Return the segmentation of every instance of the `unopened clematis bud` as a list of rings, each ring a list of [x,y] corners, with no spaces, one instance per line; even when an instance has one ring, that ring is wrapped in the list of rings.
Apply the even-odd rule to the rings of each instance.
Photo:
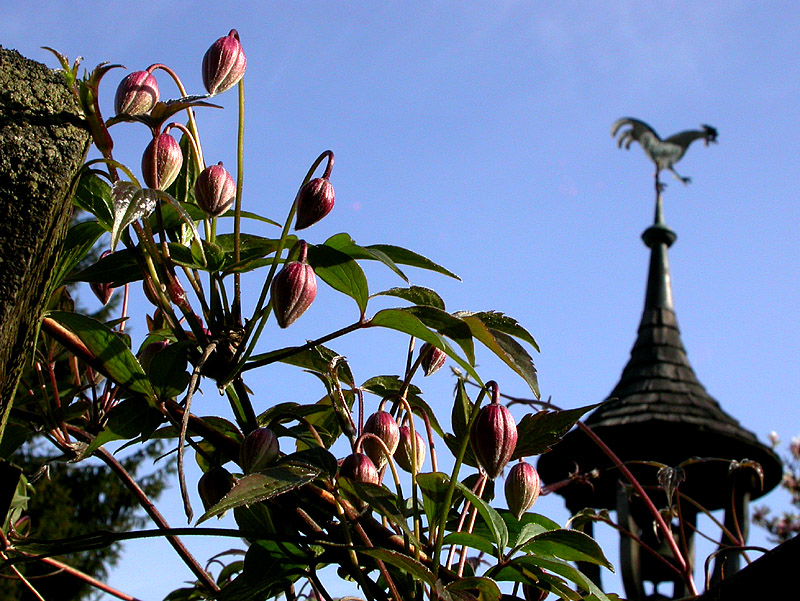
[[[201,477],[198,483],[198,492],[204,507],[206,511],[217,504],[231,491],[235,483],[235,478],[228,471],[221,467],[212,468]]]
[[[420,433],[415,430],[415,449],[412,450],[412,444],[411,431],[408,426],[403,426],[399,428],[400,441],[394,456],[396,463],[403,469],[408,472],[419,471],[424,461],[426,453],[426,449],[424,440]],[[413,457],[417,457],[415,461],[411,461]]]
[[[107,305],[113,292],[113,288],[110,283],[98,282],[90,282],[90,288],[94,293],[98,299],[104,306]],[[112,253],[110,250],[105,250],[100,256],[101,260]]]
[[[334,188],[327,177],[313,179],[305,184],[299,191],[297,201],[297,217],[295,225],[297,231],[311,226],[323,219],[333,208],[335,200]]]
[[[425,343],[420,349],[421,363],[425,376],[429,376],[442,368],[447,358],[447,356],[445,352],[429,343]]]
[[[212,217],[218,217],[225,213],[235,201],[236,187],[232,176],[223,166],[222,161],[216,165],[206,167],[197,178],[194,189],[198,206]]]
[[[280,451],[278,438],[273,431],[266,427],[262,427],[250,432],[245,438],[240,449],[240,464],[245,474],[261,471],[267,467],[278,458]]]
[[[534,466],[526,462],[519,462],[512,467],[506,477],[504,490],[507,503],[510,510],[518,519],[534,505],[541,491],[541,482],[537,471]]]
[[[474,453],[478,461],[486,472],[489,478],[493,480],[501,473],[513,454],[516,446],[518,435],[515,421],[509,410],[503,405],[499,403],[499,389],[496,383],[492,381],[486,384],[493,389],[493,397],[491,403],[481,408],[470,431],[470,442]]]
[[[202,74],[204,86],[211,96],[224,92],[238,83],[244,75],[246,67],[246,58],[241,45],[237,31],[232,29],[229,34],[216,40],[204,55],[202,67]]]
[[[317,287],[316,277],[312,267],[306,263],[307,249],[307,244],[301,240],[299,260],[287,263],[281,271],[274,278],[271,287],[271,303],[278,325],[282,328],[288,327],[306,311],[312,303],[316,295]]]
[[[149,372],[149,367],[156,355],[170,344],[167,340],[162,341],[158,341],[150,343],[143,349],[139,355],[139,362],[145,372]]]
[[[159,99],[159,88],[155,77],[148,71],[135,71],[126,76],[120,83],[117,89],[115,99],[115,110],[118,115],[125,115],[134,116],[146,114],[155,106]]]
[[[164,190],[175,180],[181,168],[183,161],[183,156],[179,145],[173,136],[165,132],[152,139],[145,150],[142,159],[142,173],[147,186],[154,189]]]
[[[339,469],[339,475],[355,481],[375,484],[379,484],[379,477],[377,468],[369,457],[361,453],[353,453],[344,459]]]
[[[390,454],[394,454],[399,442],[400,436],[397,424],[391,414],[385,411],[378,411],[369,417],[364,427],[364,432],[377,436],[386,446]],[[382,466],[386,464],[388,460],[381,445],[375,440],[370,437],[363,438],[362,447],[365,454],[371,459],[379,470]]]

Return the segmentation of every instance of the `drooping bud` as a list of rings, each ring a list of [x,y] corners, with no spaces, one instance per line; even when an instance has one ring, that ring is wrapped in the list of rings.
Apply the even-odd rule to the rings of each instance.
[[[245,474],[261,471],[271,464],[278,458],[280,451],[278,438],[269,428],[263,427],[250,432],[245,438],[240,448],[240,464]]]
[[[146,320],[148,332],[152,333],[152,332],[166,328],[166,320],[165,316],[163,312],[160,308],[157,308],[152,317],[146,314]]]
[[[115,110],[118,115],[138,116],[148,113],[159,100],[159,90],[156,79],[149,71],[135,71],[126,76],[120,83],[117,89],[115,97]]]
[[[241,45],[237,31],[232,29],[229,34],[216,40],[204,55],[202,67],[202,76],[204,85],[209,94],[213,96],[229,89],[238,83],[245,73],[246,65],[246,58]]]
[[[198,492],[204,507],[206,511],[214,506],[228,494],[235,484],[235,479],[232,474],[222,467],[214,467],[204,474],[198,482]]]
[[[394,454],[399,442],[400,436],[397,424],[391,414],[385,411],[378,411],[369,417],[364,427],[364,432],[375,435],[385,444],[388,449],[390,454]],[[374,439],[370,437],[365,437],[362,443],[362,447],[364,452],[372,461],[378,469],[382,468],[388,460],[380,444]]]
[[[399,444],[394,456],[396,463],[403,469],[408,472],[419,471],[424,461],[426,453],[426,449],[425,442],[421,434],[415,430],[415,449],[412,449],[411,429],[407,426],[403,426],[399,428]],[[416,461],[411,460],[415,457],[414,450],[416,454]],[[417,466],[414,469],[413,465]]]
[[[181,168],[183,161],[183,156],[178,142],[168,133],[164,132],[152,140],[145,149],[142,159],[142,173],[147,186],[154,189],[164,190],[175,180]]]
[[[304,241],[300,241],[300,255],[297,261],[288,262],[280,272],[274,278],[271,287],[271,303],[278,325],[282,328],[286,328],[299,318],[311,305],[316,295],[317,287],[316,277],[312,267],[306,263],[307,251],[307,245]]]
[[[107,305],[113,292],[113,288],[110,283],[96,282],[90,282],[90,288],[94,293],[98,299],[104,306]],[[111,254],[111,250],[105,250],[100,256],[100,260]]]
[[[347,456],[343,461],[339,469],[339,475],[355,481],[375,484],[379,484],[379,477],[377,468],[370,458],[364,454],[360,453],[354,453]]]
[[[194,189],[198,206],[212,217],[218,217],[225,213],[235,201],[236,187],[232,176],[223,166],[222,161],[217,164],[207,167],[201,172],[196,181]]]
[[[518,519],[534,505],[541,491],[541,482],[537,471],[533,465],[523,461],[514,465],[510,470],[506,477],[504,490],[507,503],[510,510]]]
[[[513,454],[518,436],[515,420],[508,409],[503,405],[499,403],[499,389],[496,383],[492,381],[486,384],[493,389],[493,397],[491,403],[481,408],[470,431],[470,441],[474,454],[490,479],[494,479],[501,473]]]
[[[169,341],[164,340],[150,343],[139,353],[139,362],[142,368],[145,372],[149,372],[149,367],[156,355],[170,344]]]
[[[334,188],[327,177],[313,179],[306,183],[299,191],[297,201],[297,217],[295,225],[297,231],[311,226],[323,219],[333,208],[335,200]]]
[[[429,343],[425,343],[420,349],[421,363],[425,376],[429,376],[442,368],[447,358],[446,353],[442,350]]]

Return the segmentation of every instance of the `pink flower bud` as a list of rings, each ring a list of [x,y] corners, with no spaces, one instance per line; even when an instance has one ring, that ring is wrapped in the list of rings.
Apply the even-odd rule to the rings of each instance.
[[[218,217],[226,212],[231,206],[235,200],[236,188],[233,178],[220,161],[217,165],[206,167],[197,178],[194,189],[198,206],[212,217]]]
[[[397,424],[391,414],[385,411],[378,411],[369,417],[364,427],[364,432],[377,436],[386,446],[390,454],[394,453],[398,445],[400,436]],[[388,460],[380,444],[375,440],[370,437],[365,437],[362,443],[362,447],[365,454],[371,459],[379,470],[382,466],[386,464]]]
[[[339,475],[355,481],[375,484],[379,484],[379,479],[378,470],[370,458],[361,453],[353,453],[344,459],[339,469]]]
[[[278,325],[282,328],[288,327],[306,311],[312,303],[316,295],[317,288],[316,277],[312,267],[306,263],[307,246],[305,242],[301,240],[300,255],[299,260],[287,263],[284,267],[274,278],[271,287],[271,303]]]
[[[113,288],[110,283],[94,282],[90,282],[90,288],[94,293],[98,299],[104,306],[107,305],[113,292]],[[106,250],[100,256],[100,260],[111,254],[111,250]]]
[[[198,482],[198,492],[204,507],[207,511],[221,501],[233,487],[235,483],[233,475],[223,468],[216,467],[211,469],[202,476]]]
[[[403,426],[399,428],[399,444],[394,456],[396,463],[403,469],[408,472],[419,471],[424,461],[426,453],[426,449],[425,442],[421,434],[415,430],[415,449],[412,451],[411,436],[411,429],[407,426]],[[412,461],[412,457],[416,457],[416,461]]]
[[[420,349],[421,363],[425,376],[429,376],[442,368],[447,358],[447,356],[445,352],[429,343],[425,343]]]
[[[495,382],[490,382],[486,385],[493,388],[493,397],[491,403],[481,408],[470,431],[470,441],[474,454],[490,479],[495,479],[502,471],[514,452],[518,436],[515,421],[509,410],[499,403],[499,389]]]
[[[237,31],[233,28],[227,36],[219,38],[208,50],[203,58],[202,71],[203,83],[209,94],[213,96],[229,89],[238,83],[245,73],[246,65],[246,58],[241,45]]]
[[[534,505],[541,491],[541,483],[539,475],[534,466],[526,462],[521,462],[514,465],[510,470],[506,478],[504,490],[507,503],[510,510],[518,519]]]
[[[165,132],[154,138],[148,145],[144,152],[142,159],[142,173],[147,186],[154,189],[164,190],[175,180],[181,168],[183,161],[183,156],[179,144],[170,134]]]
[[[311,226],[323,219],[333,208],[335,199],[334,188],[328,179],[324,177],[313,179],[307,183],[299,190],[297,201],[297,217],[295,225],[297,231]]]
[[[147,114],[159,100],[159,90],[156,79],[149,71],[135,71],[126,76],[120,83],[117,89],[115,99],[115,110],[118,115],[126,115],[133,116]]]
[[[266,427],[262,427],[250,432],[245,438],[240,449],[240,464],[245,474],[261,471],[267,467],[277,459],[280,453],[279,442],[273,431]]]

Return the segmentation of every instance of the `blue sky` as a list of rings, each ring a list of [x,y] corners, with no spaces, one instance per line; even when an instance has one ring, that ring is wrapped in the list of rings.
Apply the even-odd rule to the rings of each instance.
[[[231,28],[238,28],[247,57],[245,207],[282,219],[309,164],[327,147],[337,154],[332,179],[338,199],[334,212],[306,235],[314,244],[345,230],[361,243],[390,243],[413,248],[460,274],[462,283],[425,273],[410,273],[413,283],[437,288],[450,309],[496,309],[514,316],[534,334],[543,351],[535,356],[543,395],[568,408],[596,402],[608,395],[627,360],[641,313],[648,255],[638,236],[653,220],[652,167],[638,146],[620,152],[610,134],[611,123],[621,115],[643,119],[664,136],[708,122],[719,130],[719,145],[691,147],[677,169],[694,180],[688,187],[666,176],[665,221],[679,236],[670,253],[676,310],[685,346],[698,377],[723,408],[763,439],[774,429],[785,442],[800,431],[796,380],[799,366],[797,200],[800,135],[797,106],[800,90],[796,29],[800,5],[789,2],[450,2],[386,3],[273,2],[208,3],[170,2],[5,3],[1,9],[2,45],[54,67],[57,63],[40,46],[51,46],[73,58],[81,54],[88,69],[105,60],[138,70],[162,61],[179,73],[190,92],[201,92],[200,63],[207,46]],[[111,583],[144,599],[159,599],[189,573],[156,543],[129,544],[130,562],[114,572]],[[353,302],[323,288],[311,311],[286,332],[270,332],[270,346],[317,337],[358,317]],[[403,339],[369,333],[336,346],[352,363],[359,379],[402,370]],[[218,97],[225,110],[202,111],[199,121],[207,161],[235,165],[235,93]],[[263,406],[282,400],[311,400],[322,394],[314,380],[272,367],[251,384],[263,397]],[[122,123],[116,156],[136,168],[148,135],[145,129]],[[487,355],[479,358],[484,377],[497,379],[505,393],[525,395],[525,385]],[[453,380],[443,372],[423,383],[427,399],[447,416]],[[403,283],[377,267],[367,271],[374,291]],[[560,498],[547,498],[536,509],[563,522],[565,515]],[[107,117],[121,70],[109,73],[102,87]],[[204,395],[201,415],[224,410],[213,389]],[[162,504],[176,526],[183,524],[174,494]],[[197,547],[204,558],[228,547],[223,543]],[[170,83],[159,75],[163,97],[178,95]],[[767,500],[778,507],[787,501],[778,493]],[[379,299],[370,311],[389,305]]]

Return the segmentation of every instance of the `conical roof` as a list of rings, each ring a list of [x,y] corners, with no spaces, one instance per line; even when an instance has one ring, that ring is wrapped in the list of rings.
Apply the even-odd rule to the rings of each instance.
[[[699,381],[689,362],[680,334],[674,309],[667,251],[676,239],[675,233],[664,225],[658,202],[655,224],[643,233],[642,238],[651,251],[645,304],[635,343],[619,381],[605,402],[587,417],[585,422],[625,462],[656,462],[676,467],[693,457],[722,459],[727,461],[703,461],[686,466],[686,479],[680,489],[709,509],[722,508],[730,503],[729,472],[730,460],[741,461],[745,459],[758,462],[764,470],[764,488],[757,487],[752,490],[754,498],[770,490],[780,482],[783,467],[778,457],[735,419],[725,412]],[[579,509],[585,506],[615,508],[618,473],[601,449],[577,428],[540,459],[538,466],[543,481],[549,485],[563,480],[577,470],[583,474],[597,468],[600,474],[590,485],[577,481],[557,490],[565,497],[570,508]],[[630,465],[644,486],[656,484],[657,467],[634,463]]]

